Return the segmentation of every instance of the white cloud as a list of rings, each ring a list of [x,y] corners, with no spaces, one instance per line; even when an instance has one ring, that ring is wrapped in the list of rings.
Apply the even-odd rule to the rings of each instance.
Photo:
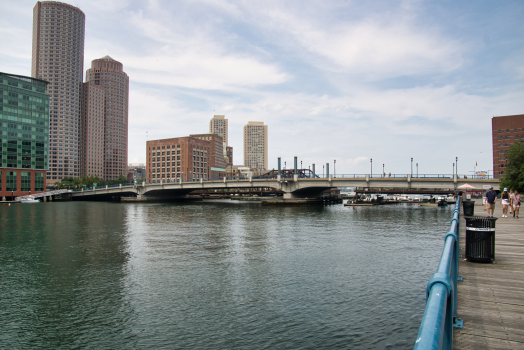
[[[224,44],[203,26],[199,27],[194,31],[180,30],[180,24],[176,25],[177,16],[169,16],[160,8],[153,6],[144,11],[140,10],[132,14],[130,22],[141,34],[149,39],[148,50],[144,50],[127,55],[125,59],[127,69],[132,73],[135,81],[151,84],[161,84],[184,87],[192,89],[231,89],[235,87],[254,87],[262,85],[281,84],[289,78],[274,62],[267,62],[247,53],[230,52]]]
[[[451,71],[461,66],[463,45],[459,42],[441,34],[438,29],[425,24],[416,14],[417,6],[413,6],[412,2],[406,2],[391,11],[371,12],[359,18],[342,16],[339,12],[356,10],[362,5],[333,2],[330,7],[311,2],[288,2],[240,3],[242,11],[225,1],[206,1],[207,4],[215,5],[230,15],[259,27],[268,36],[268,40],[273,40],[291,52],[297,50],[296,55],[309,54],[306,58],[322,69],[348,73],[372,79],[380,79],[399,76]]]

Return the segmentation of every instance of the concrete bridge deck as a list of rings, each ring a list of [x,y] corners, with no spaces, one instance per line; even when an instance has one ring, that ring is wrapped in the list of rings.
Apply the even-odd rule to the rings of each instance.
[[[498,200],[494,216],[499,218],[496,223],[495,244],[495,264],[488,264],[469,262],[460,257],[459,272],[464,280],[458,283],[458,317],[464,320],[464,329],[454,329],[453,342],[453,349],[491,349],[524,349],[524,210],[518,219],[512,217],[502,218],[502,206]],[[483,211],[480,198],[475,207],[475,216],[486,216],[487,212]],[[461,237],[465,237],[465,220],[462,215],[461,222]],[[465,239],[461,239],[460,243],[462,255],[465,256]]]
[[[359,178],[335,178],[330,176],[326,178],[298,178],[295,174],[294,178],[249,179],[237,180],[194,181],[190,182],[170,182],[155,184],[140,184],[136,186],[128,186],[91,189],[83,191],[74,191],[73,197],[101,195],[109,195],[116,196],[126,194],[130,194],[145,198],[163,196],[183,196],[192,191],[206,189],[231,189],[236,188],[240,189],[255,188],[272,188],[284,192],[284,199],[315,197],[327,189],[338,187],[397,188],[446,189],[455,189],[460,186],[467,183],[480,190],[486,185],[493,186],[495,190],[499,188],[499,180],[478,179],[446,178],[415,177],[395,178],[386,177],[378,178],[372,178],[368,176]]]

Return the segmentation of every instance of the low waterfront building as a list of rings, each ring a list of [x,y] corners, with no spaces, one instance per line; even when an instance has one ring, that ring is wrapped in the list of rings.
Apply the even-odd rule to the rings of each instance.
[[[524,141],[524,114],[519,115],[514,115],[495,117],[492,118],[492,139],[493,161],[493,174],[495,178],[502,176],[505,170],[507,162],[506,152],[511,145],[520,141]]]
[[[0,123],[2,130],[0,137],[0,199],[26,195],[45,191],[46,185],[46,172],[48,168],[49,122],[49,97],[47,93],[47,81],[35,78],[5,73],[0,73]],[[62,161],[63,156],[60,154],[53,157]]]

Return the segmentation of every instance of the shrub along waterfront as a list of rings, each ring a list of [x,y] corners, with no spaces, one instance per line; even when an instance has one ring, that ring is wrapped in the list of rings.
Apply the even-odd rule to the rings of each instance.
[[[100,187],[110,185],[122,184],[127,183],[127,179],[121,174],[116,180],[107,180],[107,181],[99,179],[97,176],[84,176],[80,178],[64,178],[58,183],[54,184],[53,188],[54,187],[58,189],[78,189],[84,187],[92,187],[95,183],[97,187]]]

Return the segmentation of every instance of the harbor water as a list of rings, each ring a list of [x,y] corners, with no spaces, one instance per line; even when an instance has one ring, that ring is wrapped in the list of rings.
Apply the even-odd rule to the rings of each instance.
[[[254,203],[221,200],[193,203],[131,204],[99,202],[76,202],[0,205],[0,348],[11,349],[350,349],[409,349],[413,347],[425,306],[425,285],[436,270],[454,206],[435,208],[406,205],[371,207],[316,206],[304,207],[270,207]]]

